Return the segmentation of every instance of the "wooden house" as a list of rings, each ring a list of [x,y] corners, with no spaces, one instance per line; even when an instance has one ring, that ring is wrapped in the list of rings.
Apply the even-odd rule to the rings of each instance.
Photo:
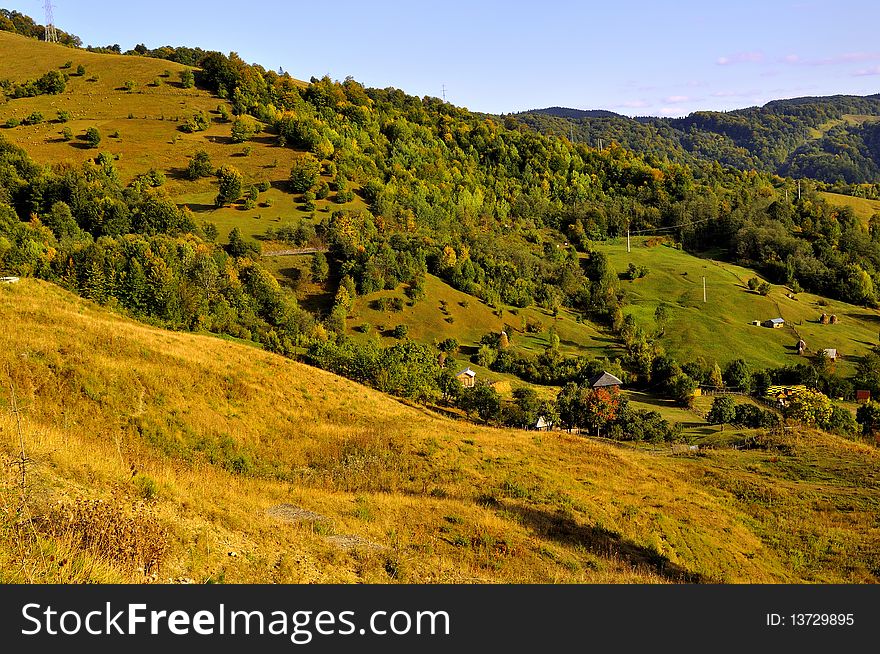
[[[623,384],[622,380],[607,372],[604,371],[600,374],[595,376],[588,381],[591,388],[615,388],[619,390],[619,387]]]
[[[476,372],[472,370],[469,367],[464,370],[456,374],[456,377],[464,388],[473,388],[475,385]]]
[[[780,328],[784,327],[785,323],[784,319],[780,317],[767,320],[762,323],[763,326],[769,328]]]

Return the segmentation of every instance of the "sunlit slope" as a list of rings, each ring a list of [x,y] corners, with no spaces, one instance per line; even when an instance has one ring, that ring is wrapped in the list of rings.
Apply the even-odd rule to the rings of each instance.
[[[755,366],[775,367],[803,362],[796,349],[797,340],[802,336],[813,353],[826,348],[836,348],[844,358],[837,363],[842,374],[851,374],[856,359],[877,343],[880,326],[880,312],[805,293],[799,293],[792,300],[786,287],[775,285],[766,297],[748,289],[747,280],[757,275],[753,271],[733,265],[696,257],[677,249],[663,245],[650,246],[648,238],[633,239],[632,253],[627,253],[625,241],[612,244],[596,244],[597,249],[607,253],[614,268],[619,272],[625,271],[630,262],[649,268],[648,276],[633,282],[621,281],[630,305],[623,310],[633,313],[642,325],[654,329],[654,312],[659,304],[666,304],[670,319],[660,342],[680,361],[690,361],[700,357],[723,364],[738,357]],[[763,321],[780,316],[788,322],[782,330],[751,325],[754,320]],[[835,325],[820,324],[821,313],[838,315],[839,323]],[[703,277],[706,278],[706,303],[703,302]]]
[[[0,105],[0,134],[26,149],[31,158],[42,164],[79,163],[105,152],[114,156],[121,179],[126,183],[154,168],[167,177],[164,187],[175,200],[192,208],[199,221],[206,220],[217,224],[222,241],[236,225],[245,236],[257,236],[293,220],[309,216],[288,191],[286,185],[295,151],[278,145],[274,136],[263,132],[244,144],[231,142],[231,122],[222,121],[218,108],[224,104],[231,113],[231,105],[203,90],[182,88],[178,74],[188,67],[155,58],[93,53],[38,41],[0,31],[0,77],[19,82],[35,79],[54,69],[71,75],[64,93],[9,100]],[[190,182],[184,174],[191,157],[199,150],[207,151],[215,168],[230,164],[242,172],[246,185],[269,182],[270,190],[261,192],[255,209],[247,211],[237,207],[216,208],[217,179],[210,177]],[[198,111],[208,116],[211,123],[206,131],[187,134],[179,128]],[[44,123],[3,128],[9,118],[23,120],[36,111],[43,115]],[[97,148],[89,148],[81,138],[90,126],[98,129],[103,139]],[[63,124],[58,121],[58,111],[68,111],[72,120]],[[75,138],[66,142],[60,134],[68,127]],[[318,201],[318,210],[331,206],[329,201]],[[85,76],[75,75],[79,65],[85,66]],[[126,82],[133,82],[132,91],[126,90]]]
[[[114,315],[49,284],[26,280],[0,287],[0,318],[7,327],[0,342],[3,378],[0,442],[7,462],[21,454],[12,408],[12,387],[22,410],[22,440],[27,459],[27,502],[39,519],[55,502],[100,497],[121,508],[142,500],[169,533],[170,545],[160,570],[161,578],[219,581],[604,582],[699,580],[762,581],[872,579],[869,542],[877,537],[876,512],[878,457],[871,449],[816,435],[808,446],[792,444],[792,456],[769,452],[716,454],[689,461],[614,447],[563,433],[534,433],[490,429],[440,418],[338,377],[252,348],[214,338],[157,330]],[[137,570],[98,548],[82,551],[75,541],[50,537],[37,519],[39,537],[0,540],[0,567],[4,581],[143,580]],[[833,520],[834,551],[798,555],[799,569],[791,566],[792,549],[827,534]],[[7,510],[18,503],[19,481],[15,466],[5,466],[2,499]],[[266,514],[284,503],[319,515],[294,523]],[[73,562],[62,569],[45,562],[52,551]],[[850,508],[846,514],[824,512],[842,501]]]

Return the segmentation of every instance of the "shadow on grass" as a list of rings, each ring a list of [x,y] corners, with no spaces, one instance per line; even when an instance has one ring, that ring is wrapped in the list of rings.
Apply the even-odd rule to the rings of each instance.
[[[636,569],[649,571],[669,581],[679,583],[706,583],[710,581],[698,573],[692,572],[673,562],[655,550],[630,541],[618,533],[596,525],[582,525],[563,515],[530,507],[505,505],[504,509],[518,516],[523,524],[539,535],[556,541],[563,544],[581,546],[594,555],[627,564]]]
[[[218,207],[214,204],[187,203],[185,203],[178,205],[181,207],[185,206],[195,213],[200,213],[215,211]]]

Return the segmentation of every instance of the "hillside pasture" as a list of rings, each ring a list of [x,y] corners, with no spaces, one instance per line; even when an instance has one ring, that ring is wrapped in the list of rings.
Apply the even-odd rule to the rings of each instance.
[[[648,238],[634,238],[632,242],[632,252],[627,254],[625,241],[596,244],[597,249],[608,254],[611,265],[619,272],[625,271],[629,263],[647,267],[650,273],[640,280],[619,282],[627,294],[628,303],[623,312],[633,314],[640,325],[649,330],[656,329],[654,314],[658,305],[665,304],[670,317],[659,342],[677,359],[684,362],[700,358],[723,365],[734,359],[743,358],[754,367],[774,367],[794,364],[803,361],[795,349],[799,337],[803,337],[812,353],[828,348],[837,348],[843,358],[836,364],[843,375],[851,374],[858,358],[877,343],[880,329],[880,312],[801,292],[791,299],[787,287],[773,286],[767,297],[748,290],[747,281],[758,274],[743,267],[697,257],[667,245],[652,245]],[[781,316],[787,323],[781,330],[751,325],[754,320],[762,321]],[[841,321],[835,325],[822,325],[819,320],[822,313],[835,314]],[[708,303],[703,303],[702,277],[706,279]]]

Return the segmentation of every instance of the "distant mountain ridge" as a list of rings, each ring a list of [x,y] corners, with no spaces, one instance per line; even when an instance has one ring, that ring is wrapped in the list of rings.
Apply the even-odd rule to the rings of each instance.
[[[533,110],[524,113],[535,113],[564,118],[574,119],[591,118],[627,118],[620,114],[606,110],[596,109],[598,110],[586,110],[562,107],[555,106],[547,108]]]
[[[764,105],[725,112],[699,111],[682,118],[639,117],[631,118],[603,110],[584,110],[554,107],[513,114],[516,119],[531,128],[543,133],[566,137],[591,144],[616,142],[637,152],[682,163],[713,161],[743,169],[753,169],[796,177],[809,177],[828,182],[860,183],[880,182],[880,93],[866,96],[841,95],[797,98],[771,101]]]

